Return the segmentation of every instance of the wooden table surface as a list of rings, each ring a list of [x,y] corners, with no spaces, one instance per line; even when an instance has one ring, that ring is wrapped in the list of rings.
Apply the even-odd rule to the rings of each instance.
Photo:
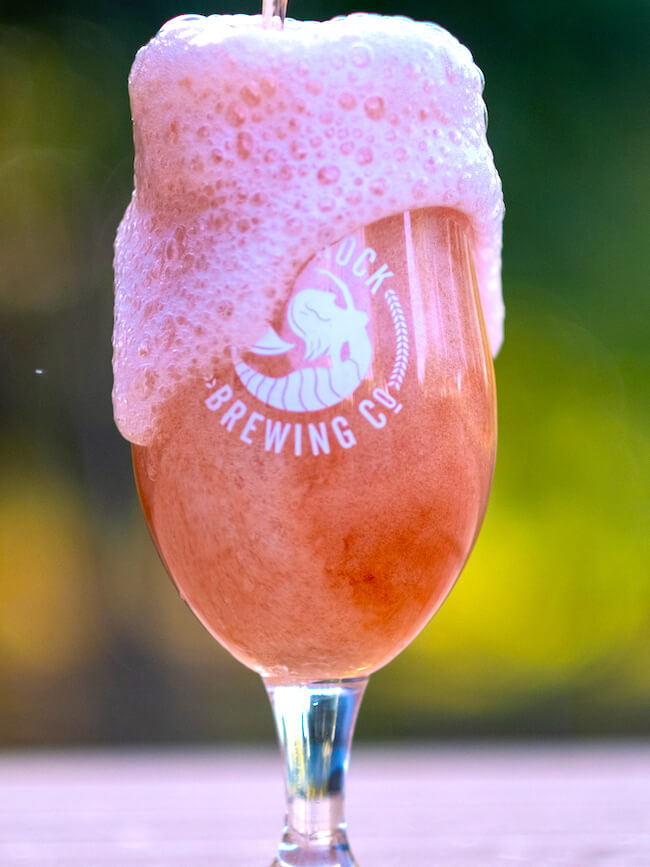
[[[355,747],[348,787],[348,819],[352,845],[361,867],[481,867],[512,865],[590,867],[594,865],[650,867],[650,746],[637,744],[628,746],[426,747],[405,749]],[[278,756],[268,751],[200,751],[32,753],[0,754],[0,866],[39,865],[46,867],[220,867],[269,867],[280,832],[284,804]]]

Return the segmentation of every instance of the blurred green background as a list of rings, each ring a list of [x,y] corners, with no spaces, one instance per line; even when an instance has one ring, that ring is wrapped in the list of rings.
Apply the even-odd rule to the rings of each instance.
[[[486,76],[490,136],[506,197],[504,281],[507,310],[506,343],[496,363],[500,406],[500,447],[493,495],[481,537],[462,579],[437,617],[405,653],[371,680],[358,728],[358,738],[637,736],[647,734],[650,703],[649,459],[650,279],[650,5],[644,0],[436,2],[378,0],[374,5],[292,0],[289,13],[301,18],[323,18],[358,9],[436,20],[468,44]],[[113,427],[111,415],[112,239],[131,190],[132,150],[126,79],[134,52],[167,19],[182,12],[259,11],[255,3],[179,6],[171,2],[85,3],[68,0],[54,13],[46,2],[17,5],[0,22],[0,746],[272,739],[272,725],[260,682],[216,645],[180,601],[153,551],[136,501],[127,446]]]

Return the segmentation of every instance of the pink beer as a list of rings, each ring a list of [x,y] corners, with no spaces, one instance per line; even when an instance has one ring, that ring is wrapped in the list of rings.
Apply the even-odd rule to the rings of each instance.
[[[501,191],[485,136],[480,75],[466,49],[438,27],[362,15],[323,24],[287,22],[285,32],[265,31],[257,18],[218,16],[171,21],[139,54],[130,78],[136,149],[134,198],[120,228],[116,245],[115,413],[122,432],[131,440],[140,496],[155,543],[183,598],[209,630],[235,656],[273,681],[324,681],[372,672],[399,652],[421,629],[448,593],[469,553],[485,511],[494,462],[496,421],[491,357],[501,341],[500,262]]]

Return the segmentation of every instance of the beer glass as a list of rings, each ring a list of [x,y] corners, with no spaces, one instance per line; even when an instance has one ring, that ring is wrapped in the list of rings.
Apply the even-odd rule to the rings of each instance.
[[[214,362],[209,379],[188,372],[158,410],[155,437],[145,446],[133,445],[133,463],[144,514],[161,558],[185,601],[208,630],[231,654],[262,676],[272,704],[286,769],[287,820],[274,865],[346,866],[356,864],[348,846],[343,808],[344,787],[353,727],[368,676],[393,658],[417,635],[446,597],[465,563],[478,532],[488,500],[496,449],[496,415],[494,376],[470,249],[468,219],[452,209],[429,208],[398,214],[361,227],[306,262],[266,328],[248,345],[231,345]]]

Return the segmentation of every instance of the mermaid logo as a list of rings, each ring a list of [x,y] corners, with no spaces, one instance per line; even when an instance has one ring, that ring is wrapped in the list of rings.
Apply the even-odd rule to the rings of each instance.
[[[282,377],[268,376],[256,370],[240,358],[236,358],[236,373],[247,391],[259,400],[276,409],[296,412],[317,411],[336,405],[354,392],[367,375],[373,358],[372,344],[367,332],[368,317],[366,313],[355,308],[354,301],[346,283],[339,277],[323,268],[315,271],[330,280],[339,291],[344,305],[337,303],[337,293],[321,289],[311,288],[302,289],[292,298],[287,311],[287,324],[297,341],[284,341],[272,327],[249,350],[254,356],[285,356],[304,342],[303,364]]]

